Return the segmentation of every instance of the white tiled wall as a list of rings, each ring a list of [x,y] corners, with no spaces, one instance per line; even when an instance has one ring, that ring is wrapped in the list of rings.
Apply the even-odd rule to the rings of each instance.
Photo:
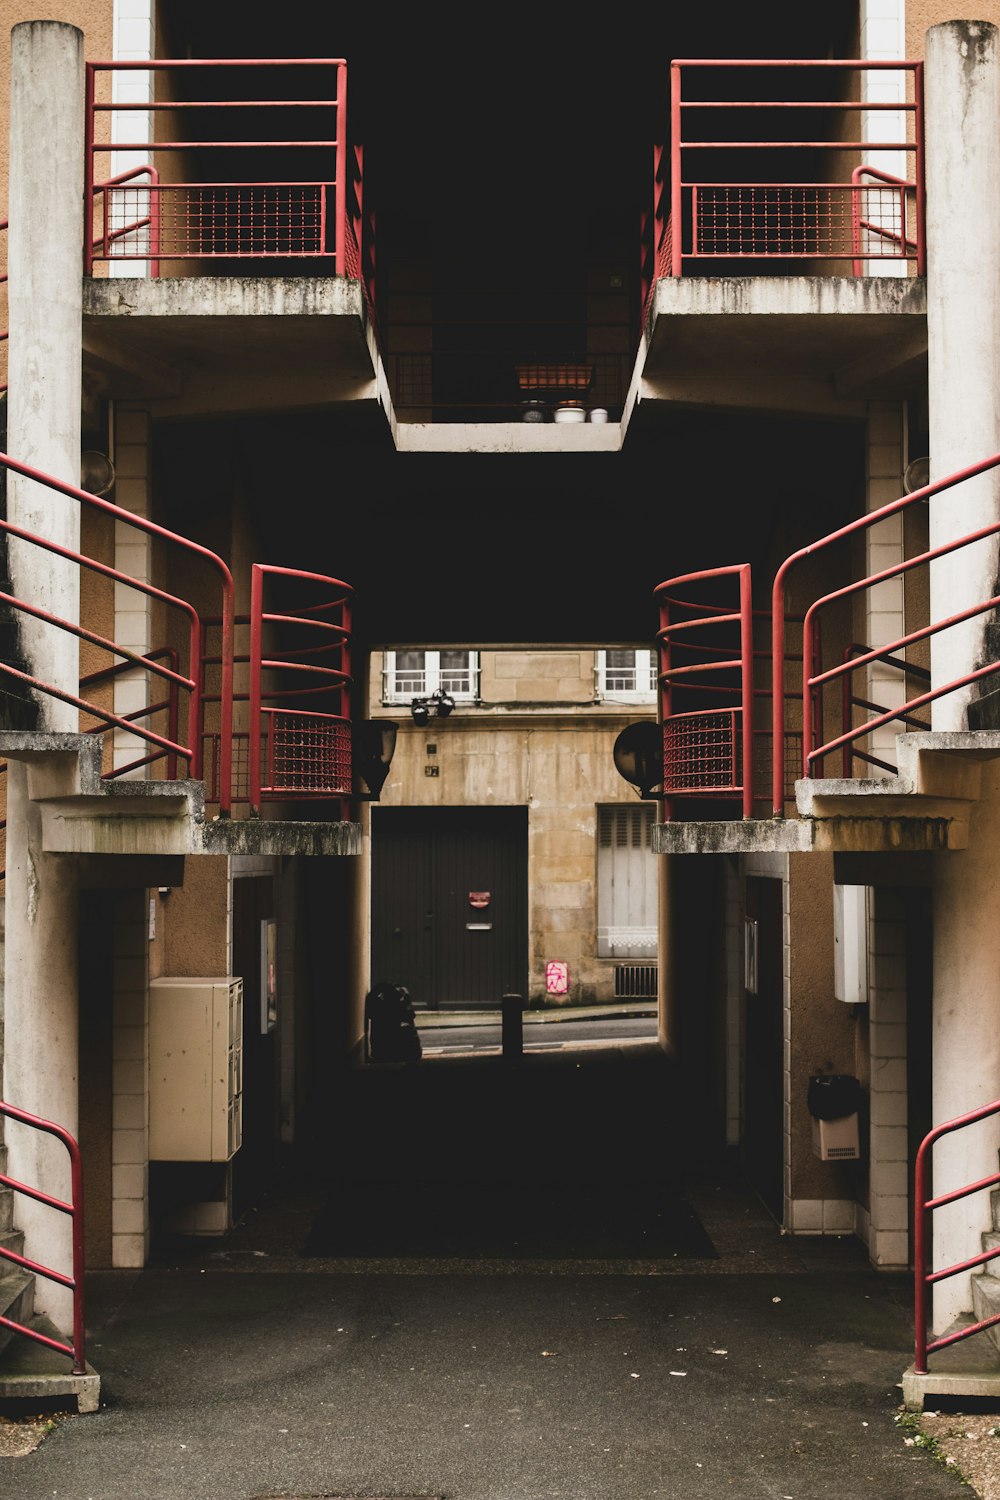
[[[875,61],[902,60],[905,56],[905,0],[860,0],[860,58]],[[892,104],[906,99],[906,74],[892,70],[880,70],[861,74],[861,97],[864,102]],[[888,110],[862,113],[862,140],[869,141],[896,141],[906,138],[906,114]],[[912,169],[905,151],[873,151],[866,153],[865,163],[900,178],[908,177]],[[865,263],[866,273],[879,275],[904,276],[909,271],[904,261],[873,260]]]
[[[903,413],[899,403],[872,404],[869,409],[867,445],[867,509],[871,511],[898,498],[902,492],[903,448]],[[867,613],[866,645],[883,644],[901,638],[905,630],[903,580],[901,575],[875,586],[865,594]],[[866,532],[866,564],[869,576],[900,563],[904,554],[903,519],[899,513],[880,522]],[[868,670],[868,691],[870,700],[887,708],[896,708],[906,701],[906,682],[901,672],[876,662]],[[861,747],[890,764],[895,764],[897,725],[890,723],[874,733]],[[865,685],[861,671],[854,675],[855,690]],[[875,767],[868,773],[860,766],[856,774],[884,775]]]
[[[871,1261],[881,1268],[906,1268],[909,1257],[908,1223],[909,1219],[907,1144],[907,1067],[905,911],[901,895],[877,887],[872,893],[870,927],[870,1103],[871,1119],[869,1149],[870,1173],[870,1197],[867,1235]]]
[[[147,61],[155,55],[155,0],[114,0],[114,60],[119,61]],[[148,104],[153,98],[152,74],[144,69],[112,74],[112,102]],[[111,140],[147,142],[152,139],[152,115],[142,109],[111,115]],[[148,162],[148,151],[115,153],[97,156],[96,173],[114,176]],[[149,262],[128,260],[108,263],[108,271],[111,276],[147,276]]]
[[[112,1262],[115,1267],[140,1267],[145,1264],[149,1245],[148,1199],[148,959],[146,892],[128,891],[116,898],[113,945],[112,1181]]]

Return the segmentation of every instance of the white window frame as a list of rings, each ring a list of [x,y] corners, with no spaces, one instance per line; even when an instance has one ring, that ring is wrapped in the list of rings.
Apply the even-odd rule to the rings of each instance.
[[[598,700],[604,702],[656,704],[657,698],[654,673],[657,669],[657,653],[647,648],[601,648],[597,653],[596,671]],[[622,669],[608,668],[608,652],[612,649],[634,650],[636,683],[647,682],[650,686],[628,689],[609,685],[608,679]]]
[[[423,685],[400,687],[397,681],[396,652],[395,648],[384,652],[382,701],[386,704],[410,703],[416,698],[425,698],[440,690],[444,691],[458,703],[474,703],[478,700],[479,678],[479,652],[474,650],[465,651],[468,661],[466,670],[468,685],[465,689],[454,686],[454,668],[441,668],[441,649],[424,650]],[[408,675],[417,669],[405,668]],[[453,650],[464,648],[447,648]]]

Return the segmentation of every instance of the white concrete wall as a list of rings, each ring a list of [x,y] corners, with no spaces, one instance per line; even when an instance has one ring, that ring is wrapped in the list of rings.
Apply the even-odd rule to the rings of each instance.
[[[909,1194],[906,993],[906,932],[904,900],[897,892],[876,888],[871,893],[869,926],[870,1126],[869,1153],[870,1185],[866,1238],[872,1263],[881,1269],[905,1270],[909,1262]]]
[[[144,1266],[149,1248],[148,1175],[148,1064],[149,1044],[148,967],[148,925],[146,891],[124,891],[115,901],[113,945],[112,1175],[112,1264],[118,1268]]]
[[[30,21],[14,26],[11,39],[10,153],[8,256],[9,343],[8,448],[14,458],[66,482],[79,484],[81,442],[83,113],[84,101],[83,37],[78,29],[60,22]],[[14,593],[49,614],[73,623],[79,620],[79,568],[27,542],[10,542],[9,567]],[[80,547],[79,503],[29,480],[12,477],[8,494],[8,518],[33,533],[76,551]],[[20,615],[22,648],[33,674],[64,692],[77,694],[79,678],[79,642],[71,633]],[[38,695],[42,728],[76,730],[77,710],[48,695]]]
[[[931,28],[927,34],[926,116],[928,273],[927,278],[928,372],[931,479],[938,480],[1000,451],[1000,403],[997,399],[1000,353],[1000,55],[997,27],[979,21],[951,21]],[[934,563],[931,569],[931,619],[946,619],[993,596],[997,574],[998,545],[995,536]],[[1000,482],[995,471],[936,496],[930,503],[930,537],[932,548],[971,532],[1000,518]],[[932,671],[935,688],[964,675],[982,660],[985,616],[979,616],[932,639]],[[935,730],[964,729],[968,688],[941,698],[933,707],[932,720]]]

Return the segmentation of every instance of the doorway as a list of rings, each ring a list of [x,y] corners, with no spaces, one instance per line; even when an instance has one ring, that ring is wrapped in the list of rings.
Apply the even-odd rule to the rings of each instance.
[[[748,878],[746,884],[746,914],[749,927],[748,941],[755,952],[745,977],[745,1067],[744,1090],[745,1115],[744,1142],[746,1176],[768,1209],[780,1223],[783,1211],[783,884],[779,878]]]
[[[523,808],[374,808],[372,818],[372,978],[406,985],[417,1009],[497,1009],[504,993],[527,993],[527,810]]]

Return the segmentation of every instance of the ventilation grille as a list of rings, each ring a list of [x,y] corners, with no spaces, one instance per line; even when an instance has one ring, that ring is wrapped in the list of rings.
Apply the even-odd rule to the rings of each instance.
[[[624,964],[615,966],[615,999],[631,998],[656,998],[658,993],[658,970],[656,964]]]

